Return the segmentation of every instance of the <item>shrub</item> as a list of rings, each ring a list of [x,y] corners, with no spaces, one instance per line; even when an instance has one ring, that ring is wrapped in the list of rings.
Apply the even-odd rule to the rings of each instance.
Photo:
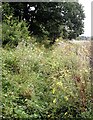
[[[8,47],[13,48],[17,46],[19,42],[23,41],[26,42],[30,39],[29,33],[27,25],[28,24],[24,21],[20,21],[20,22],[17,20],[15,20],[11,17],[13,16],[9,16],[8,18],[7,16],[7,19],[3,21],[2,26],[2,35],[3,33],[2,40],[2,46],[4,47]]]

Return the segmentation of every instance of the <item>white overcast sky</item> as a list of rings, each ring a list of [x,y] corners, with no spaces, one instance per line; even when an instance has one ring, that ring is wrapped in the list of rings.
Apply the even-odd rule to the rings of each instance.
[[[84,10],[86,18],[85,17],[84,24],[84,34],[83,35],[87,36],[91,36],[91,3],[93,0],[79,0],[79,4],[80,3],[84,6]]]

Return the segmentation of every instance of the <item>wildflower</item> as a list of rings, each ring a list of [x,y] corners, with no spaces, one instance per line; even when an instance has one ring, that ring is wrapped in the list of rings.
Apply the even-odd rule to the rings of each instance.
[[[48,115],[48,119],[50,116],[51,115]]]
[[[54,94],[55,93],[55,89],[54,87],[52,93]]]
[[[86,68],[85,70],[86,74],[88,71]]]
[[[61,81],[56,83],[58,84],[56,85],[63,86],[63,84]]]
[[[64,115],[67,115],[67,113],[66,111]]]
[[[66,96],[63,98],[67,101],[68,101],[68,97]]]
[[[58,40],[60,39],[56,39],[56,42],[60,41]]]
[[[56,97],[53,101],[53,103],[56,103]]]

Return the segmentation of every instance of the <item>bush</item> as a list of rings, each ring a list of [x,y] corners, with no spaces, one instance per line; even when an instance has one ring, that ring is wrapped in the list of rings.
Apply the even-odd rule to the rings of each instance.
[[[11,17],[13,16],[9,16],[8,18],[7,16],[7,19],[3,21],[2,26],[2,35],[3,33],[2,40],[2,46],[4,47],[8,47],[13,48],[17,46],[19,42],[23,41],[26,42],[30,39],[29,33],[27,25],[28,24],[24,21],[19,22],[18,20],[15,20]]]

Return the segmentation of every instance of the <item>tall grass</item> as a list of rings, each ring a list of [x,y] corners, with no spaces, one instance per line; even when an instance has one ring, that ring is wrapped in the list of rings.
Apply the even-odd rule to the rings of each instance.
[[[67,42],[68,43],[63,43],[60,45],[55,44],[51,49],[45,49],[42,45],[41,47],[37,45],[30,45],[26,46],[21,43],[17,46],[17,48],[9,51],[9,50],[2,49],[2,58],[3,56],[2,65],[2,94],[3,92],[2,100],[3,104],[2,105],[2,110],[3,118],[29,118],[32,120],[60,120],[64,118],[89,118],[93,119],[92,115],[91,114],[91,104],[90,97],[91,99],[90,69],[89,62],[86,56],[86,55],[79,51],[82,51],[82,47],[78,45],[71,44]],[[85,55],[84,59],[81,58],[79,52]]]

